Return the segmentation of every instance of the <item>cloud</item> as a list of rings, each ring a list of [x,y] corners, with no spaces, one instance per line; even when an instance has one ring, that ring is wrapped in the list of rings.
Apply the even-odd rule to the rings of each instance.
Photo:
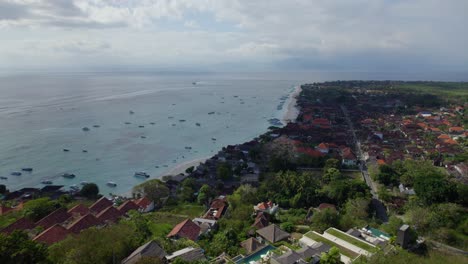
[[[113,0],[0,0],[0,33],[7,38],[0,45],[0,54],[14,53],[21,42],[42,41],[50,44],[36,56],[51,59],[58,50],[72,54],[86,53],[103,54],[103,60],[113,63],[117,60],[122,63],[169,65],[179,64],[209,65],[268,62],[279,67],[296,63],[297,67],[309,68],[332,67],[362,68],[375,69],[381,66],[396,68],[400,65],[421,65],[438,67],[444,65],[468,68],[468,38],[465,27],[468,23],[468,0],[353,0],[258,0],[254,1],[232,0],[145,0],[134,1]],[[99,49],[97,43],[108,43],[111,48]],[[57,42],[63,43],[62,48],[57,50]]]

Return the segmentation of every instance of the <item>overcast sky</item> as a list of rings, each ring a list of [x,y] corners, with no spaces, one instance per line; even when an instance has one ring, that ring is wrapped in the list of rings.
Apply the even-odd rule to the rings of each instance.
[[[468,0],[225,0],[9,0],[0,0],[0,69],[35,69],[74,68],[78,69],[152,67],[160,69],[292,70],[468,70]]]

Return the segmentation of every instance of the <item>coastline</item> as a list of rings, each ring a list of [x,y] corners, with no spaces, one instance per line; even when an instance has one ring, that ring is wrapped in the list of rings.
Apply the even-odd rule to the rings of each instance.
[[[285,125],[290,122],[294,122],[297,118],[300,112],[300,110],[297,106],[297,98],[302,90],[300,85],[298,85],[290,95],[286,113],[284,115],[281,120]]]
[[[199,164],[204,162],[210,158],[212,157],[210,156],[207,157],[199,158],[192,160],[186,161],[178,164],[161,174],[160,177],[162,177],[168,175],[174,175],[172,176],[178,175],[182,173],[185,173],[185,170],[190,167],[193,166],[196,168]]]

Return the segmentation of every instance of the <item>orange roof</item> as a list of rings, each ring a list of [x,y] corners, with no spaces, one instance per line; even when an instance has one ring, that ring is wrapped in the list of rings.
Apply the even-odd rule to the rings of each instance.
[[[378,165],[384,165],[387,163],[382,159],[378,159],[377,162]]]
[[[87,214],[88,212],[89,214],[89,208],[82,204],[79,204],[69,209],[68,212],[69,213],[73,215],[77,215],[82,216]]]
[[[464,130],[464,128],[460,127],[451,127],[450,126],[449,131],[454,132],[463,132]]]
[[[118,209],[122,214],[124,214],[131,210],[138,210],[140,208],[137,204],[130,200],[128,200],[119,206]]]
[[[419,124],[416,124],[422,128],[426,128],[428,126],[424,123],[417,123]]]
[[[89,213],[81,217],[74,222],[69,225],[68,230],[69,231],[73,233],[78,233],[87,228],[98,225],[101,223],[95,216]]]
[[[145,209],[153,202],[146,197],[142,197],[142,198],[136,200],[135,203],[139,206]]]
[[[97,219],[102,222],[116,222],[118,219],[122,214],[120,211],[113,206],[109,206],[109,207],[100,212],[97,216],[96,214]]]
[[[201,229],[197,224],[193,223],[190,219],[187,219],[182,222],[176,225],[167,236],[169,238],[174,237],[179,238],[183,237],[195,241],[198,237]]]
[[[97,214],[98,213],[110,206],[114,204],[113,203],[105,197],[101,197],[101,198],[94,203],[94,204],[89,207],[90,211],[91,211]]]
[[[328,144],[326,143],[322,143],[324,142],[320,143],[317,147],[317,148],[325,150],[328,150],[329,148]]]
[[[40,220],[36,223],[36,226],[41,226],[45,229],[47,229],[56,224],[64,222],[66,220],[72,216],[68,213],[66,209],[62,207],[54,211]]]
[[[68,230],[60,225],[59,224],[55,224],[42,232],[35,237],[34,237],[33,241],[36,241],[44,243],[48,245],[50,245],[60,241],[64,239],[70,234]]]
[[[308,155],[314,157],[322,157],[323,155],[324,154],[319,151],[315,150],[311,148],[303,147],[305,148],[296,148],[297,152]]]
[[[454,145],[458,144],[458,142],[452,139],[447,139],[443,141],[445,142],[443,143],[451,144],[449,145]]]
[[[450,139],[450,136],[446,134],[441,134],[443,135],[438,136],[438,139]]]
[[[431,131],[438,132],[442,131],[440,129],[435,127],[431,127],[431,129],[430,127]]]

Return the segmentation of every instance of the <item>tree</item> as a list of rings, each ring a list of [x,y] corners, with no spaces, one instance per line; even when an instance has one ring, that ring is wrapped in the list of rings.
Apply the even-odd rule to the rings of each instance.
[[[191,178],[187,178],[182,181],[181,186],[179,190],[179,198],[183,201],[193,202],[195,198],[194,195],[195,191],[196,193],[196,188],[197,188],[195,179]]]
[[[444,176],[439,173],[427,173],[429,174],[419,176],[415,178],[414,185],[414,189],[418,197],[425,203],[429,205],[434,203],[438,203],[443,202],[454,200],[454,195],[456,195],[456,192],[454,184],[448,181]]]
[[[385,185],[397,185],[399,181],[399,175],[388,165],[381,165],[379,168],[379,172],[376,176],[376,179],[381,183]]]
[[[323,170],[325,172],[329,169],[331,168],[340,169],[340,161],[336,159],[332,158],[326,160],[324,165]]]
[[[341,180],[343,180],[343,176],[339,170],[335,168],[329,168],[324,172],[323,177],[324,182],[328,183],[331,182],[335,182]]]
[[[394,236],[396,236],[397,233],[399,228],[403,225],[403,221],[399,218],[395,216],[391,215],[393,216],[390,216],[388,223],[382,224],[381,227],[382,230]]]
[[[99,192],[99,187],[94,183],[88,183],[84,185],[80,191],[80,195],[89,199],[94,199],[98,196]]]
[[[217,171],[216,169],[217,174],[217,178],[223,180],[228,180],[232,178],[233,174],[232,168],[230,164],[226,163],[219,163],[217,166]]]
[[[361,226],[367,223],[367,219],[369,216],[369,210],[370,200],[366,198],[354,198],[356,199],[351,199],[346,202],[345,207],[345,213],[341,219],[340,225],[342,229],[346,229],[357,226]]]
[[[311,219],[312,224],[311,225],[311,229],[318,232],[322,232],[326,230],[327,228],[332,227],[337,227],[339,222],[339,216],[335,209],[327,208],[325,209],[314,213]]]
[[[328,253],[323,252],[321,255],[320,262],[322,264],[338,264],[342,263],[340,259],[341,257],[338,249],[339,248],[332,246]]]
[[[194,166],[190,166],[190,167],[185,170],[185,171],[187,174],[191,174],[194,170]]]
[[[43,197],[45,198],[40,198],[29,201],[25,203],[24,208],[24,215],[34,221],[38,221],[39,220],[50,213],[54,210],[56,209],[57,203],[53,201],[52,201],[47,197]]]
[[[204,184],[200,189],[198,193],[197,200],[199,204],[206,205],[210,200],[213,196],[213,194],[210,186],[206,184]]]
[[[0,262],[4,264],[31,263],[47,263],[47,246],[43,244],[30,240],[27,233],[19,230],[15,230],[11,235],[0,234]]]
[[[133,194],[145,196],[150,200],[154,201],[156,205],[161,206],[162,202],[161,199],[164,198],[168,197],[169,193],[169,189],[161,180],[157,179],[153,179],[146,181],[134,187],[133,188]]]
[[[294,231],[295,229],[295,227],[293,223],[289,222],[285,222],[281,224],[281,229],[285,230],[285,231],[290,233]]]
[[[7,190],[5,185],[4,184],[0,184],[0,194],[5,194]]]

